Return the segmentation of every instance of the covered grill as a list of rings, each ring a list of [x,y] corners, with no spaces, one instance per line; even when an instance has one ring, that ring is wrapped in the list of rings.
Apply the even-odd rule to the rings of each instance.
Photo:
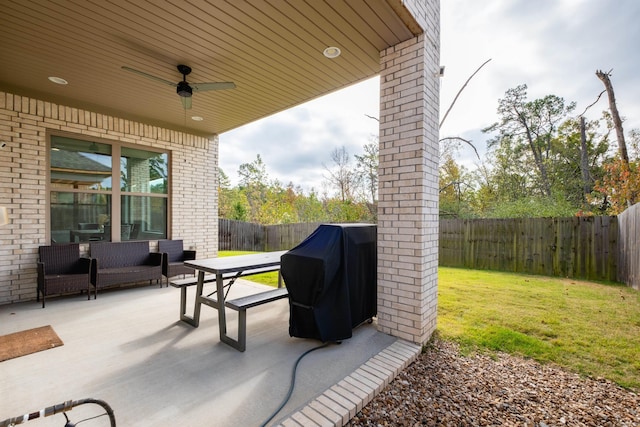
[[[301,243],[283,255],[281,259],[281,273],[289,293],[290,313],[289,334],[294,337],[319,339],[324,342],[337,341],[352,337],[352,329],[376,315],[377,259],[376,234],[376,226],[369,224],[323,224]]]

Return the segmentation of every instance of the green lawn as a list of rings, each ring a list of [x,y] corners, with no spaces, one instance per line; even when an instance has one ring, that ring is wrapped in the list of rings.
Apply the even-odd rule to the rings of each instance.
[[[607,378],[625,387],[640,390],[640,292],[624,286],[558,278],[449,268],[439,268],[438,334],[443,338],[454,340],[460,343],[464,351],[497,350],[532,358],[541,362],[552,362],[584,375]]]
[[[483,351],[502,351],[527,357],[543,362],[552,362],[584,375],[607,378],[625,387],[640,390],[640,292],[624,286],[558,278],[440,267],[439,274],[438,333],[440,337],[459,342],[464,352]],[[249,277],[250,280],[277,287],[277,271]],[[220,256],[238,255],[251,252],[220,251]]]
[[[253,275],[244,278],[244,279],[263,284],[275,287],[279,286],[278,285],[278,271]],[[241,255],[255,253],[257,252],[243,251],[219,251],[219,257],[230,256]]]

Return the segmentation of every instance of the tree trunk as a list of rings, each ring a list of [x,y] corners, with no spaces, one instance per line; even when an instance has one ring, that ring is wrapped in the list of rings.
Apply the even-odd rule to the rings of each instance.
[[[587,196],[592,192],[591,180],[589,168],[588,155],[586,137],[586,126],[584,117],[580,117],[580,122],[581,148],[581,161],[580,165],[583,184],[584,203],[587,203]]]
[[[603,83],[608,94],[609,104],[615,128],[618,141],[619,154],[628,168],[629,165],[629,161],[622,123],[617,107],[613,87],[610,80],[611,70],[607,73],[600,70],[596,71],[596,75]]]
[[[531,151],[534,157],[534,160],[540,174],[542,188],[541,189],[545,196],[550,197],[551,195],[551,186],[548,177],[546,167],[544,161],[543,154],[539,148],[536,145],[528,123],[524,115],[518,112],[518,115],[520,122],[525,129],[526,133],[526,137]]]

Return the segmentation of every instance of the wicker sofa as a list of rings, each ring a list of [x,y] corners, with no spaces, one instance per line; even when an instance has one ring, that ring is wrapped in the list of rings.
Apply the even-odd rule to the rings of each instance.
[[[145,280],[160,282],[162,278],[162,254],[150,252],[148,241],[128,241],[126,242],[102,242],[90,244],[90,255],[94,262],[94,266],[91,283],[95,286],[96,291],[107,286],[145,281]]]

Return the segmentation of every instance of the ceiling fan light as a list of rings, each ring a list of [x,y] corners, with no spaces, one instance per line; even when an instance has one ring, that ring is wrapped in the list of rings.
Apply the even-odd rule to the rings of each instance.
[[[192,89],[187,83],[183,81],[184,82],[179,82],[177,86],[177,94],[182,97],[191,97],[192,95]]]
[[[180,99],[184,109],[187,110],[188,110],[192,108],[192,97],[180,97]]]

